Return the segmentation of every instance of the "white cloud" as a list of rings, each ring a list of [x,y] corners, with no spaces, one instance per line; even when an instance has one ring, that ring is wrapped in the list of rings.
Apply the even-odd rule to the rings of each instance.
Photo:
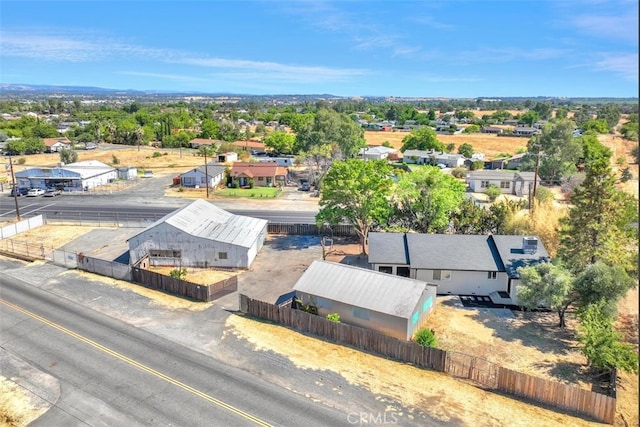
[[[453,25],[438,21],[431,16],[420,16],[414,17],[409,19],[409,20],[437,30],[452,30],[456,27]]]
[[[33,31],[19,32],[0,31],[0,44],[2,56],[9,56],[61,62],[93,62],[102,61],[115,57],[137,56],[151,58],[161,58],[172,53],[168,50],[154,49],[124,43],[110,38],[93,35],[82,34],[72,35],[64,35],[51,31]]]
[[[588,14],[578,15],[568,21],[583,32],[603,38],[619,40],[636,45],[638,44],[638,11],[637,8],[624,15],[610,15]]]
[[[284,80],[285,79],[312,81],[316,82],[322,79],[336,81],[340,81],[370,73],[366,70],[362,69],[340,68],[333,68],[318,66],[307,66],[291,65],[273,62],[218,58],[198,57],[184,57],[170,61],[182,64],[213,68],[219,68],[232,70],[235,75],[254,76],[263,76],[267,78]]]
[[[627,80],[638,81],[638,65],[639,57],[637,53],[633,54],[601,54],[592,66],[598,71],[609,71],[620,75]]]
[[[560,58],[570,54],[571,50],[567,49],[549,48],[514,48],[510,47],[502,48],[494,48],[480,47],[472,51],[465,51],[460,53],[456,58],[457,62],[468,63],[510,62],[518,60],[539,61]]]
[[[262,77],[280,80],[290,79],[308,82],[316,81],[343,81],[369,73],[366,69],[323,67],[325,66],[294,65],[265,61],[256,61],[244,59],[216,58],[183,51],[150,48],[90,34],[68,36],[49,32],[41,32],[31,31],[20,34],[2,30],[0,34],[1,46],[1,55],[7,57],[19,57],[58,62],[101,62],[127,58],[210,68],[227,69],[238,75],[242,72],[259,73]],[[158,74],[154,77],[162,78],[185,79],[178,75]]]
[[[145,72],[129,71],[122,71],[117,74],[133,76],[154,78],[159,79],[175,81],[190,83],[203,83],[210,82],[210,79],[195,77],[191,76],[174,74],[156,73]]]

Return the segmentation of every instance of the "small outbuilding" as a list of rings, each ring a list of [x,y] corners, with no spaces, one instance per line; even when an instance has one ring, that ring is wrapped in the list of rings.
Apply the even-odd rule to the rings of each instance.
[[[190,204],[165,216],[128,240],[130,257],[130,263],[135,266],[147,263],[155,266],[240,268],[248,269],[262,247],[267,235],[267,220],[232,214],[204,200],[196,200]]]
[[[395,276],[349,265],[317,260],[310,265],[294,286],[295,295],[302,303],[315,305],[320,316],[335,313],[339,314],[341,322],[370,329],[404,340],[410,340],[418,329],[424,325],[428,315],[434,308],[437,287],[424,281]]]

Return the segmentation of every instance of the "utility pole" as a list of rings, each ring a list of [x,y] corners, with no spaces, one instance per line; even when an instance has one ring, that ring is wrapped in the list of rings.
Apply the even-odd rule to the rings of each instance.
[[[17,220],[20,221],[21,219],[17,197],[18,197],[18,187],[17,189],[15,178],[13,166],[13,161],[11,156],[9,156],[10,170],[12,178],[12,189],[14,198],[16,213]]]
[[[206,184],[205,182],[206,188],[206,197],[208,200],[209,196],[209,179],[208,172],[207,153],[208,149],[205,145],[203,148],[205,165],[205,174]]]

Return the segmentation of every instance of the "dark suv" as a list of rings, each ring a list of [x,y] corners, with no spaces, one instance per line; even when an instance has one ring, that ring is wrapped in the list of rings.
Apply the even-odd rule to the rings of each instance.
[[[13,187],[10,193],[10,197],[18,196],[23,196],[28,194],[29,190],[28,188],[17,188]]]

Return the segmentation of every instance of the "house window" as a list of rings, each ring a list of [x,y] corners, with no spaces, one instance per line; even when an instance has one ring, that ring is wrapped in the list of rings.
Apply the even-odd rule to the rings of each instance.
[[[227,258],[227,252],[219,252],[218,254],[218,258],[222,260],[226,260]]]
[[[264,181],[264,177],[258,177],[258,181]]]
[[[488,188],[490,184],[489,181],[481,181],[481,188]]]
[[[509,189],[510,187],[511,182],[509,181],[501,181],[500,184],[500,188],[503,189]]]
[[[368,310],[358,307],[354,307],[352,313],[354,317],[365,320],[369,320],[370,318],[370,314]]]
[[[183,184],[186,185],[194,185],[195,183],[195,178],[193,177],[183,177]]]
[[[149,251],[149,255],[150,257],[167,258],[180,258],[181,256],[181,251],[179,250],[168,250],[154,249],[150,249]]]
[[[406,277],[410,277],[410,271],[409,267],[397,267],[397,276]]]
[[[489,271],[488,274],[488,279],[490,279],[495,280],[497,277],[497,272],[493,271]]]
[[[419,314],[420,313],[416,312],[412,315],[412,325],[416,325],[418,322],[419,318]]]
[[[437,281],[446,280],[450,280],[451,278],[451,271],[447,270],[434,270],[433,273],[433,280],[439,280]]]
[[[380,266],[378,271],[381,272],[388,274],[393,274],[393,268],[390,266]]]
[[[319,308],[332,309],[332,307],[333,305],[331,300],[326,299],[319,297],[317,297],[316,300],[316,306]]]

